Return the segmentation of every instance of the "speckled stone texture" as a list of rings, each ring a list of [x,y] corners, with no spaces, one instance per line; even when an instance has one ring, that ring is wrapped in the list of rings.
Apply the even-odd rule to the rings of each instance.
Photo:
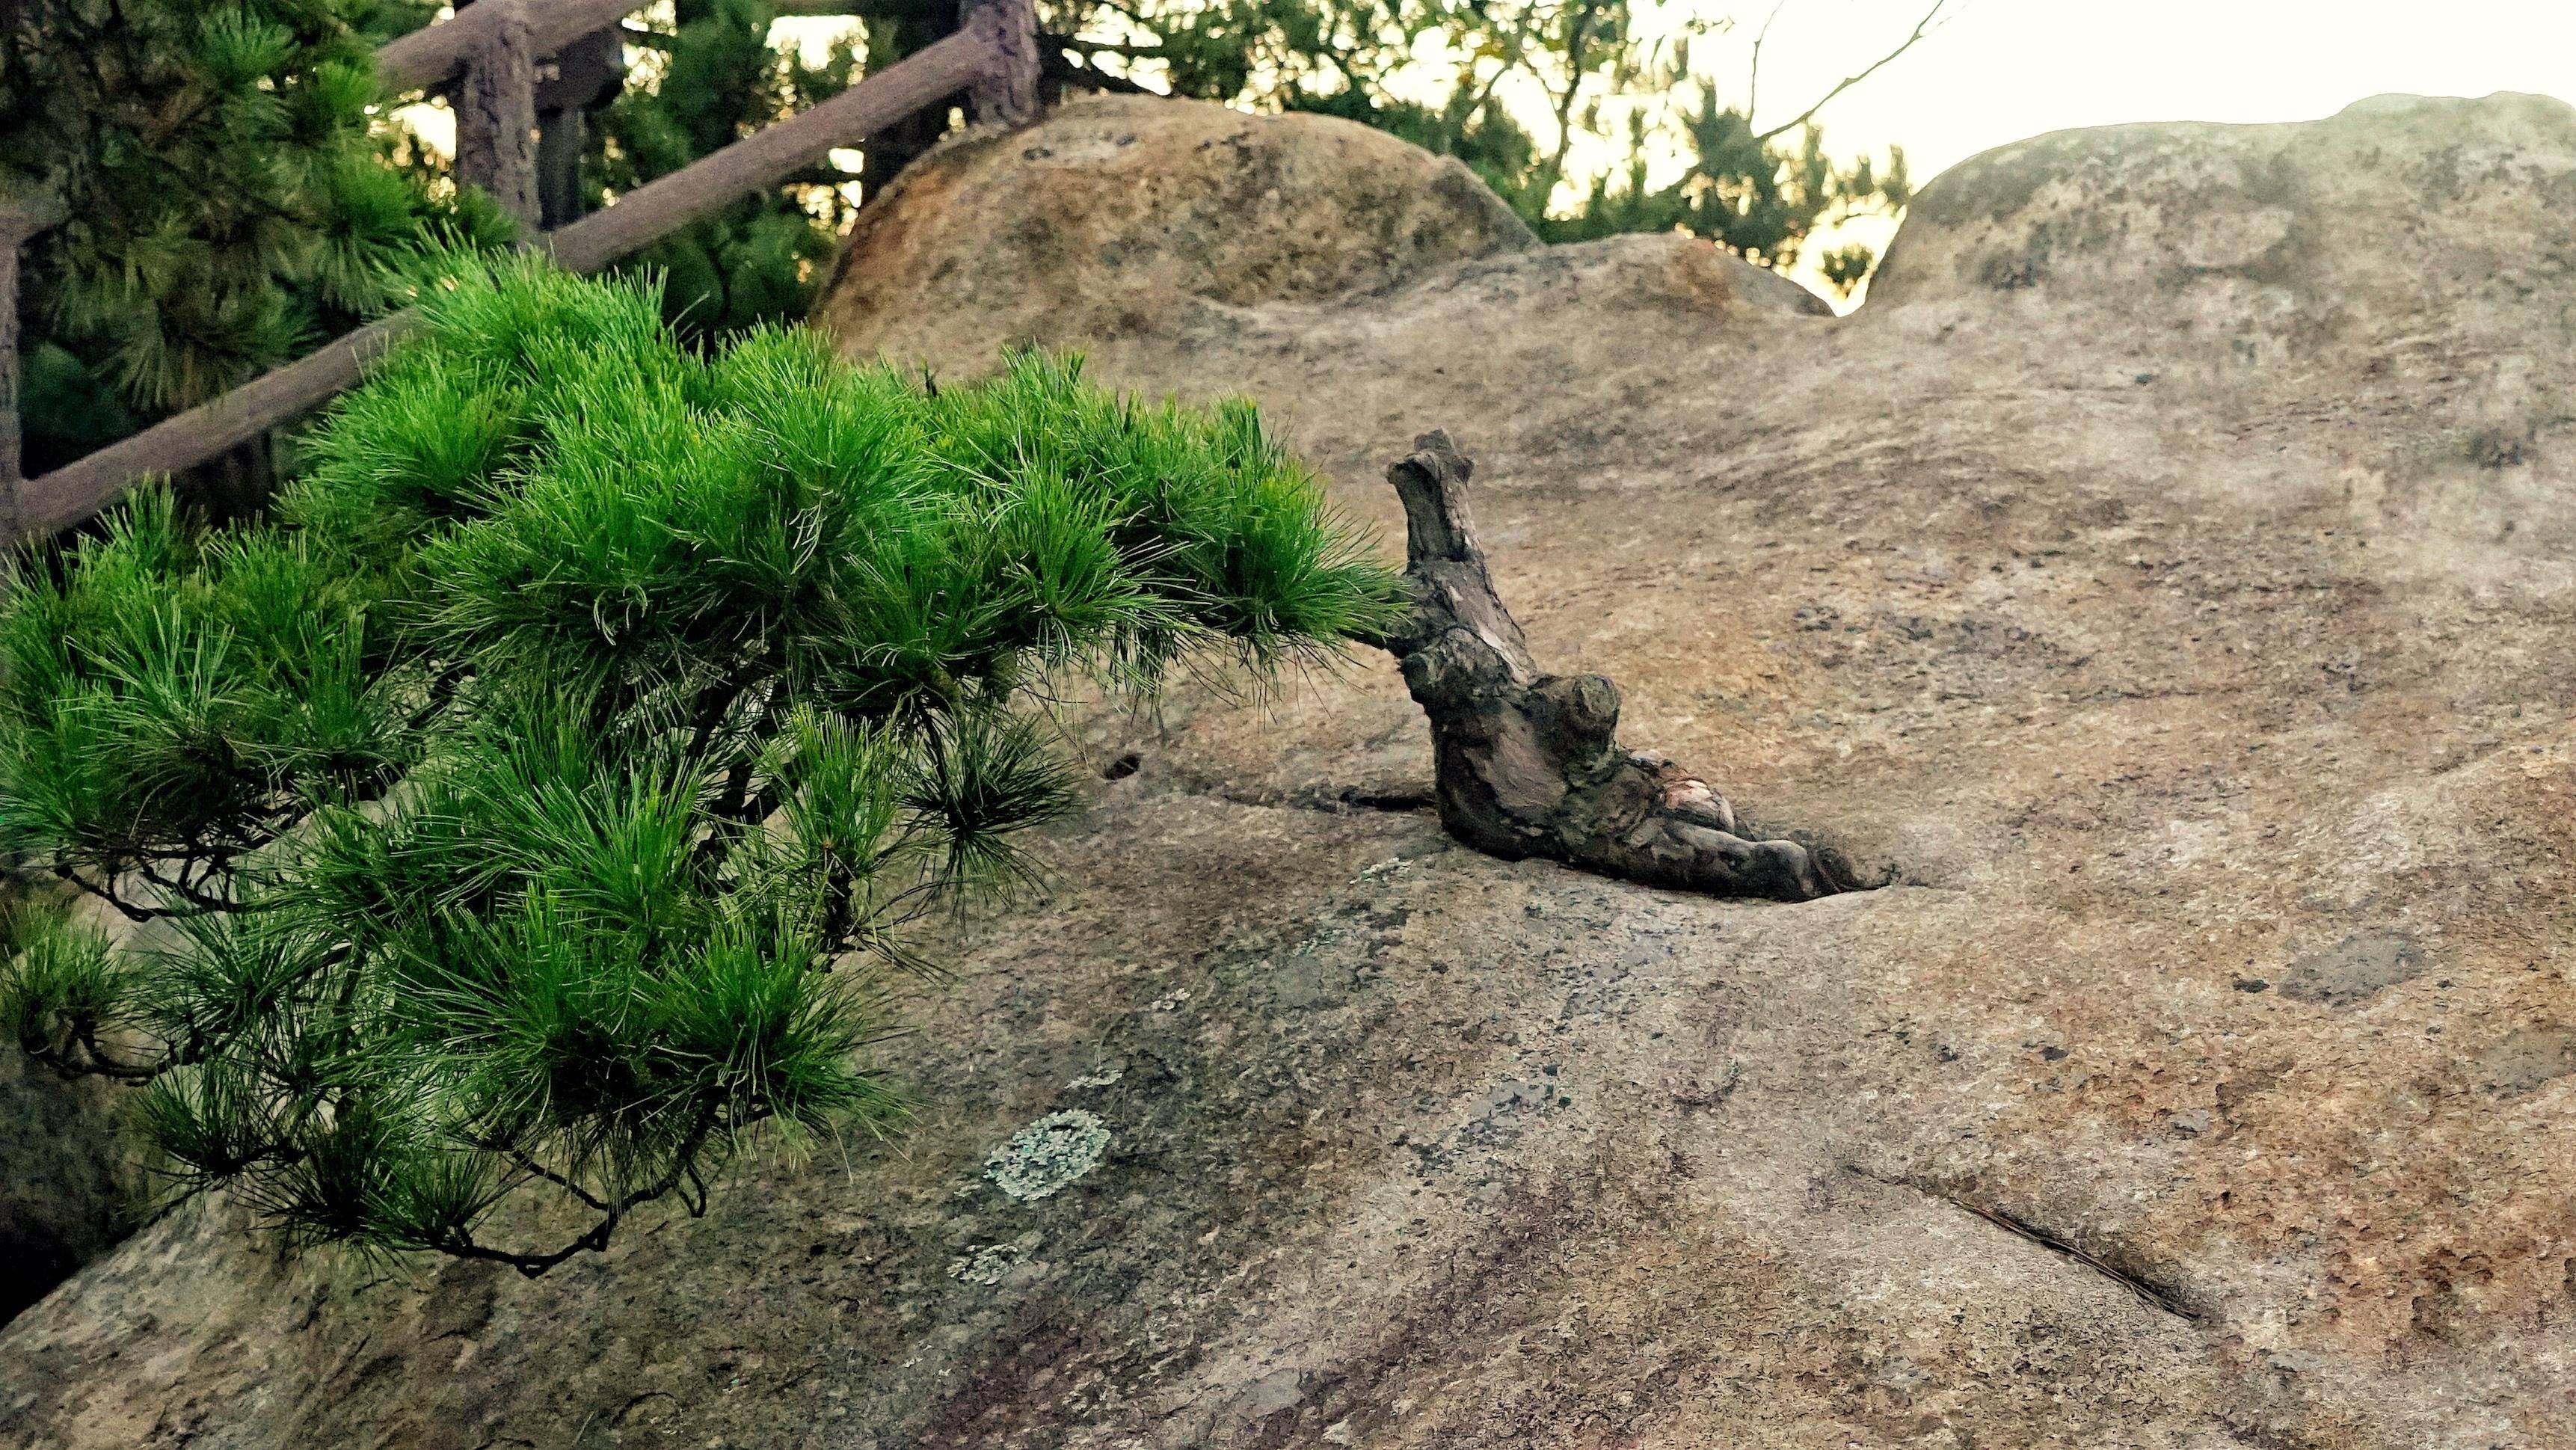
[[[1383,466],[1433,425],[1477,458],[1476,507],[1497,583],[1542,658],[1618,678],[1633,738],[1700,767],[1753,815],[1811,824],[1903,864],[1901,885],[1792,906],[1680,897],[1453,848],[1424,809],[1428,740],[1390,665],[1365,659],[1252,707],[1185,690],[1155,719],[1096,709],[1076,723],[1104,776],[1092,812],[1050,842],[1058,894],[965,933],[897,1056],[928,1104],[910,1138],[742,1172],[703,1222],[677,1217],[534,1284],[455,1264],[388,1278],[349,1264],[282,1264],[205,1207],[155,1225],[0,1332],[0,1443],[38,1447],[1261,1446],[2554,1450],[2576,1439],[2576,984],[2570,984],[2576,613],[2576,113],[2553,101],[2384,99],[2303,127],[2152,127],[2046,138],[1968,162],[1926,189],[1868,306],[1843,322],[1798,311],[1695,242],[1663,237],[1479,253],[1355,295],[1214,299],[1176,288],[1144,324],[1095,339],[1100,375],[1135,388],[1257,396],[1359,513],[1395,524]],[[1015,1204],[985,1178],[987,1154],[1037,1117],[1095,1112],[1113,1136],[1105,1162],[1051,1198]],[[951,371],[980,367],[1016,323],[927,302],[905,345]],[[1007,229],[909,266],[1025,269]],[[1001,185],[1051,122],[967,168]]]
[[[113,1246],[138,1218],[140,1179],[116,1132],[119,1108],[128,1094],[103,1080],[64,1081],[20,1054],[12,1043],[0,1043],[0,1323],[41,1297],[81,1265]]]

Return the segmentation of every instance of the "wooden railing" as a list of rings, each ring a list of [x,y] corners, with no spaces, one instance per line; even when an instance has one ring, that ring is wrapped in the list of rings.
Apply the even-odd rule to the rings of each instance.
[[[780,184],[791,175],[925,108],[964,92],[974,120],[1012,125],[1035,117],[1040,56],[1032,0],[967,0],[961,29],[820,104],[625,195],[600,211],[535,237],[532,244],[570,271],[592,272],[746,195]],[[22,480],[19,467],[18,364],[14,323],[17,261],[22,242],[62,219],[60,204],[40,199],[0,207],[0,478],[0,537],[45,536],[89,519],[143,477],[191,468],[317,407],[359,380],[365,366],[417,323],[410,311],[395,313],[209,401],[40,477]],[[621,18],[639,0],[480,0],[458,14],[391,43],[377,52],[379,74],[393,93],[448,84],[458,117],[457,178],[482,186],[535,233],[536,59]]]

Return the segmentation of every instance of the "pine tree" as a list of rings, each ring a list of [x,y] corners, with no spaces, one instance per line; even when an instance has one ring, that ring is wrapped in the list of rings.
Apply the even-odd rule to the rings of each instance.
[[[887,1022],[886,973],[926,970],[905,929],[927,912],[1028,879],[1022,836],[1076,799],[1031,699],[1044,680],[1080,669],[1144,690],[1181,656],[1217,650],[1262,672],[1384,629],[1399,591],[1246,406],[1150,407],[1087,386],[1076,363],[1024,354],[987,384],[948,389],[836,360],[812,333],[761,328],[712,353],[681,348],[649,286],[576,280],[519,259],[426,290],[427,331],[326,416],[267,522],[196,528],[161,491],[123,505],[99,535],[17,568],[0,611],[0,847],[58,874],[176,945],[131,951],[65,918],[33,931],[0,979],[0,1028],[55,1068],[141,1081],[138,1117],[180,1192],[226,1184],[299,1239],[501,1260],[532,1273],[607,1243],[628,1214],[665,1194],[702,1208],[709,1172],[760,1135],[789,1144],[897,1124],[905,1097],[863,1054]],[[493,1211],[529,1197],[582,1217],[558,1239],[494,1242]]]
[[[21,295],[27,466],[41,472],[168,413],[202,402],[384,309],[403,261],[435,229],[489,244],[506,236],[506,223],[472,197],[437,201],[421,176],[390,166],[371,114],[380,101],[371,65],[375,43],[426,18],[432,7],[407,0],[249,0],[225,7],[179,0],[26,0],[0,26],[0,183],[53,189],[66,202],[70,220],[35,239],[26,257]]]
[[[794,46],[770,43],[777,10],[770,0],[679,0],[667,22],[646,15],[627,40],[641,55],[621,94],[594,119],[586,169],[592,206],[695,162],[775,121],[830,98],[858,80],[864,68],[856,33],[829,47],[820,65],[808,65]],[[860,176],[825,164],[775,190],[749,196],[639,252],[626,270],[660,275],[670,321],[687,336],[719,338],[804,316],[854,207],[850,186]],[[889,27],[865,45],[869,62],[881,67],[900,55]]]

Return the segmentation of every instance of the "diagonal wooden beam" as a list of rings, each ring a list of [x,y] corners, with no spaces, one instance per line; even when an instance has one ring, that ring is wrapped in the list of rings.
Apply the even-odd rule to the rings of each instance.
[[[824,102],[617,199],[614,204],[546,235],[541,244],[567,270],[591,272],[748,194],[779,183],[796,172],[930,104],[964,91],[982,72],[992,51],[986,35],[967,29],[944,38]]]
[[[20,493],[20,528],[37,537],[65,529],[92,517],[143,475],[177,473],[296,418],[359,381],[366,366],[418,324],[417,314],[407,309],[337,339],[297,361],[272,370],[220,396],[24,484]]]

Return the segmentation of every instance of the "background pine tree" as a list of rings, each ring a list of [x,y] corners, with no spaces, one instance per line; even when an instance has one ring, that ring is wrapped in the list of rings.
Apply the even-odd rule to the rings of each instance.
[[[862,43],[855,30],[811,66],[792,42],[770,42],[777,10],[770,0],[678,0],[665,20],[656,11],[640,13],[626,31],[632,63],[622,94],[594,118],[585,168],[589,207],[676,170],[845,89],[863,74],[863,53],[881,67],[897,55],[889,25],[874,43]],[[826,163],[769,192],[742,198],[715,214],[646,248],[620,270],[659,275],[671,323],[685,335],[722,337],[759,325],[803,318],[855,204],[849,189],[861,176]]]
[[[0,174],[11,187],[52,186],[68,204],[69,220],[36,238],[26,254],[20,296],[27,467],[40,473],[167,414],[206,400],[384,309],[395,274],[427,235],[443,231],[490,244],[508,233],[491,209],[433,186],[423,172],[391,164],[398,139],[374,124],[373,47],[428,18],[432,8],[402,0],[248,0],[224,7],[183,0],[25,0],[0,29]]]

